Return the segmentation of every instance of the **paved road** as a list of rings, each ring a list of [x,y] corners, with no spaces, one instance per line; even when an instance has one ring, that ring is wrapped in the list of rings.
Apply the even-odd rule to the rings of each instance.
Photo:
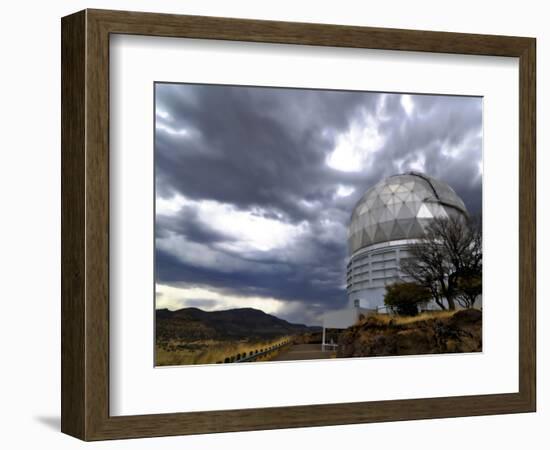
[[[335,357],[335,353],[331,351],[321,352],[321,344],[298,344],[290,347],[286,350],[281,352],[270,361],[281,361],[304,360],[327,359]]]

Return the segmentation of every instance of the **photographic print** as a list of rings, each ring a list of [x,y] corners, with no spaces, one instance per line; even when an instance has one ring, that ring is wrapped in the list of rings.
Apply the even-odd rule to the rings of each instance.
[[[155,83],[155,366],[166,366],[314,360],[344,358],[482,352],[482,193],[483,101],[482,97],[273,87],[216,85],[161,82]]]

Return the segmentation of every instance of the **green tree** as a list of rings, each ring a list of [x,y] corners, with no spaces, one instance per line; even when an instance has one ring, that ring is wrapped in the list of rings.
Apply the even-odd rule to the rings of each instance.
[[[384,298],[385,305],[398,314],[412,316],[418,314],[418,304],[427,302],[432,298],[430,290],[414,282],[397,282],[386,286],[386,292]]]
[[[460,305],[466,308],[472,308],[478,296],[482,294],[482,279],[480,275],[476,274],[470,275],[464,274],[457,278],[457,300]]]

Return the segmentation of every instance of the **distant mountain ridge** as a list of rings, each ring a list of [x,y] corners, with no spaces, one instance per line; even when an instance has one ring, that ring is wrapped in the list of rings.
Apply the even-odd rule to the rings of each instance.
[[[231,339],[266,338],[273,338],[279,336],[318,332],[321,327],[310,327],[303,324],[294,324],[287,321],[253,308],[244,308],[216,311],[206,311],[193,307],[172,311],[165,309],[156,310],[157,339],[163,340],[170,339],[176,339],[189,341],[211,339],[220,340]]]

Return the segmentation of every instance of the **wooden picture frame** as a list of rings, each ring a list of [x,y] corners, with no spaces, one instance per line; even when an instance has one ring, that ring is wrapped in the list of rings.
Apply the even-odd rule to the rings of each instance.
[[[529,38],[344,26],[99,10],[87,10],[62,18],[62,407],[61,428],[64,433],[86,440],[130,438],[345,424],[524,412],[536,411],[536,332],[535,328],[536,272],[536,210],[535,39]],[[515,57],[519,58],[520,99],[519,104],[520,131],[519,148],[520,173],[519,212],[519,391],[515,393],[265,408],[253,409],[126,416],[109,416],[109,36],[116,33],[141,35],[376,49]]]

